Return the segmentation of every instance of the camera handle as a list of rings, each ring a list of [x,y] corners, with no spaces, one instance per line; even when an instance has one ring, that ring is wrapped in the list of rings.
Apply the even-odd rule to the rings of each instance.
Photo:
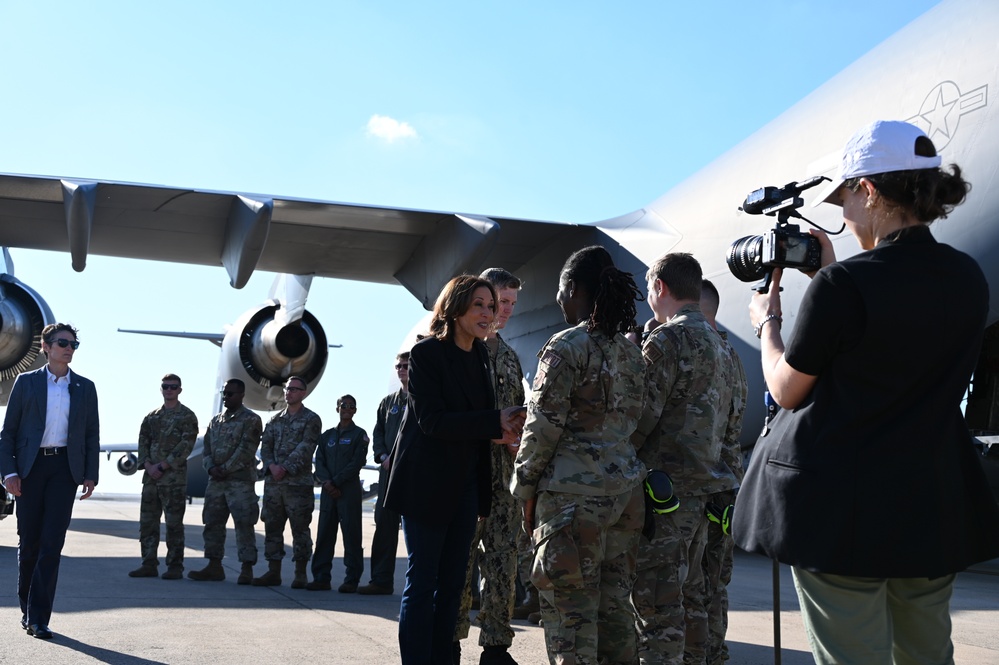
[[[756,283],[751,288],[758,293],[764,294],[768,293],[772,280],[773,270],[769,270],[765,272],[763,279]]]

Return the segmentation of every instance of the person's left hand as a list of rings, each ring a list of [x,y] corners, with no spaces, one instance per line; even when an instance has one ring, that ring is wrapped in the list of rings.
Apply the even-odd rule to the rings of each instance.
[[[81,496],[80,495],[80,500],[88,499],[92,495],[96,485],[95,481],[85,479],[83,482],[83,492]]]

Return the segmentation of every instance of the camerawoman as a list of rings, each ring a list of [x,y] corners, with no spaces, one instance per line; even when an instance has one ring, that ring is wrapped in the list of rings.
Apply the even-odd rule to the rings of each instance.
[[[935,240],[927,226],[963,202],[970,188],[956,164],[943,169],[933,143],[921,130],[905,122],[877,121],[861,129],[847,142],[836,178],[818,199],[842,207],[844,222],[864,251],[838,262],[826,233],[812,232],[821,247],[821,269],[814,273],[785,346],[781,332],[780,268],[774,269],[772,289],[753,295],[749,318],[760,334],[764,379],[781,410],[758,442],[737,501],[732,531],[738,545],[791,565],[813,656],[818,663],[954,662],[948,606],[955,574],[971,564],[999,556],[999,510],[988,486],[959,406],[976,364],[989,306],[988,286],[980,267],[971,257]],[[946,317],[931,315],[946,303]]]

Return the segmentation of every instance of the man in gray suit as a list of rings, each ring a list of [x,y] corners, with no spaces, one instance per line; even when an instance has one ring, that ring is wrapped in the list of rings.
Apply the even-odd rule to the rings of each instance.
[[[99,423],[97,394],[93,383],[68,369],[78,345],[77,330],[68,324],[56,323],[43,328],[41,348],[48,360],[46,367],[19,375],[12,388],[0,437],[0,472],[7,490],[15,496],[19,536],[18,565],[18,594],[22,613],[21,626],[34,638],[51,639],[52,634],[48,627],[54,598],[61,554],[70,520],[77,488],[83,484],[82,500],[90,497],[98,481],[99,449]]]

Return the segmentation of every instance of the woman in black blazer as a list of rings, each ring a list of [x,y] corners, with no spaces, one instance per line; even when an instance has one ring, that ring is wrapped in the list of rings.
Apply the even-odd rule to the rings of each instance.
[[[487,516],[490,506],[490,440],[502,444],[515,442],[524,421],[523,407],[496,410],[484,340],[495,319],[495,292],[488,281],[467,274],[452,279],[438,296],[430,326],[431,335],[414,346],[410,356],[409,379],[409,401],[394,449],[384,506],[400,513],[408,554],[408,566],[400,613],[399,639],[402,665],[449,665],[453,662],[452,647],[460,597],[477,515]]]

